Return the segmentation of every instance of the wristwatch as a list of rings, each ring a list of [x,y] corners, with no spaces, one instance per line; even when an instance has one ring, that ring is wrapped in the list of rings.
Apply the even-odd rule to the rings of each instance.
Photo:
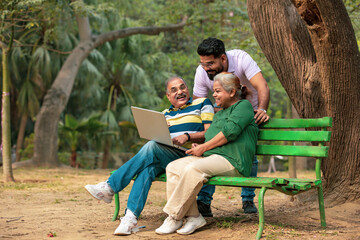
[[[261,110],[266,113],[268,112],[264,109],[260,108],[258,109]]]
[[[189,133],[185,132],[184,134],[188,137],[188,140],[186,141],[190,141],[190,137]]]

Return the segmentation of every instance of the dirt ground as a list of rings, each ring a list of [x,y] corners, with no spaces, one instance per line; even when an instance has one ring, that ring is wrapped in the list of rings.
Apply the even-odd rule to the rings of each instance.
[[[197,239],[254,239],[258,228],[258,214],[247,215],[242,213],[241,206],[240,189],[231,187],[217,187],[212,206],[214,218],[207,218],[207,225],[190,236],[184,236],[173,234],[162,236],[155,234],[154,230],[161,225],[166,215],[161,211],[166,202],[165,189],[165,183],[159,182],[154,182],[145,208],[138,222],[139,226],[147,226],[131,236],[122,237],[112,235],[119,223],[111,221],[115,203],[107,204],[93,199],[83,187],[87,184],[94,184],[106,180],[109,175],[109,170],[80,170],[67,168],[55,169],[44,169],[24,168],[13,170],[17,183],[5,183],[0,181],[0,239],[49,239],[48,234],[53,234],[56,239]],[[360,239],[360,201],[348,203],[331,207],[326,207],[327,229],[323,230],[320,226],[319,213],[317,204],[301,204],[299,200],[290,201],[289,197],[274,191],[267,191],[265,198],[265,226],[262,239]],[[120,195],[121,213],[123,213],[128,194],[131,188],[131,183]],[[1,168],[0,179],[3,179]],[[306,176],[310,173],[301,173]]]

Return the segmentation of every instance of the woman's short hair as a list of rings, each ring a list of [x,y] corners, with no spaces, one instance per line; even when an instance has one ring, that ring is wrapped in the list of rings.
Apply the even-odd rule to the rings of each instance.
[[[214,83],[216,81],[220,83],[220,84],[224,89],[225,91],[230,93],[234,88],[235,92],[235,96],[239,98],[240,99],[245,99],[248,94],[247,88],[240,83],[240,79],[234,74],[229,72],[223,72],[221,73],[216,75],[214,79]]]

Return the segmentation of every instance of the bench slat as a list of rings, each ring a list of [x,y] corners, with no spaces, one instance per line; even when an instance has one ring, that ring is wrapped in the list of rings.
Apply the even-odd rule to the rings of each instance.
[[[282,145],[257,145],[256,154],[259,155],[275,155],[294,156],[315,157],[327,157],[328,155],[328,147],[326,146],[296,146],[290,145],[286,146]]]
[[[209,181],[205,184],[209,185],[213,185],[232,186],[236,186],[240,187],[244,186],[253,187],[263,187],[273,188],[274,185],[281,185],[289,183],[283,179],[271,178],[259,178],[261,177],[256,178],[250,177],[247,178],[243,177],[239,177],[217,176],[209,179]]]
[[[312,119],[271,119],[267,122],[260,125],[260,128],[298,128],[319,127],[331,127],[332,125],[332,118],[328,117],[322,117],[324,118]]]
[[[296,131],[266,130],[260,130],[259,135],[259,139],[257,140],[272,140],[291,141],[330,141],[331,133],[330,131]]]

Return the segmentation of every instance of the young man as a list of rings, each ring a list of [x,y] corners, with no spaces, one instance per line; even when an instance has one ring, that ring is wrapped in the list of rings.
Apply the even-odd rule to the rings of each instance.
[[[137,220],[144,207],[152,182],[157,175],[165,171],[166,166],[172,161],[182,157],[186,156],[185,152],[175,148],[159,144],[153,141],[150,141],[143,146],[137,154],[118,169],[115,173],[111,175],[107,181],[94,185],[86,185],[85,188],[94,198],[110,203],[114,194],[119,192],[125,188],[136,175],[133,186],[128,198],[127,207],[125,212],[125,216],[121,218],[121,223],[114,233],[116,235],[130,235],[137,224]],[[172,77],[166,83],[166,94],[171,104],[170,108],[164,111],[165,117],[168,123],[171,136],[174,143],[178,145],[190,147],[192,142],[203,142],[205,132],[211,124],[214,114],[214,109],[209,99],[203,98],[197,99],[193,101],[189,94],[189,91],[184,80],[179,77]],[[212,192],[206,193],[204,188],[203,195],[211,197]]]
[[[245,85],[250,91],[252,96],[249,100],[254,108],[255,115],[254,117],[257,124],[267,121],[269,117],[266,112],[269,102],[270,95],[268,86],[261,73],[261,71],[254,60],[244,51],[236,49],[228,51],[225,51],[224,43],[220,40],[215,38],[209,38],[204,40],[198,47],[197,51],[200,58],[200,64],[197,68],[195,76],[193,94],[194,99],[201,97],[207,97],[208,91],[213,89],[213,80],[216,75],[222,72],[231,72],[239,77],[241,84]],[[252,199],[255,197],[254,188],[242,188],[241,197],[242,195],[244,213],[256,213],[257,210]],[[209,198],[200,192],[198,198],[198,207],[202,215],[210,217],[212,216]],[[253,168],[250,176],[257,176],[257,161],[256,156],[253,163]],[[208,186],[208,190],[209,192],[211,187],[213,192],[216,190],[214,186]]]

